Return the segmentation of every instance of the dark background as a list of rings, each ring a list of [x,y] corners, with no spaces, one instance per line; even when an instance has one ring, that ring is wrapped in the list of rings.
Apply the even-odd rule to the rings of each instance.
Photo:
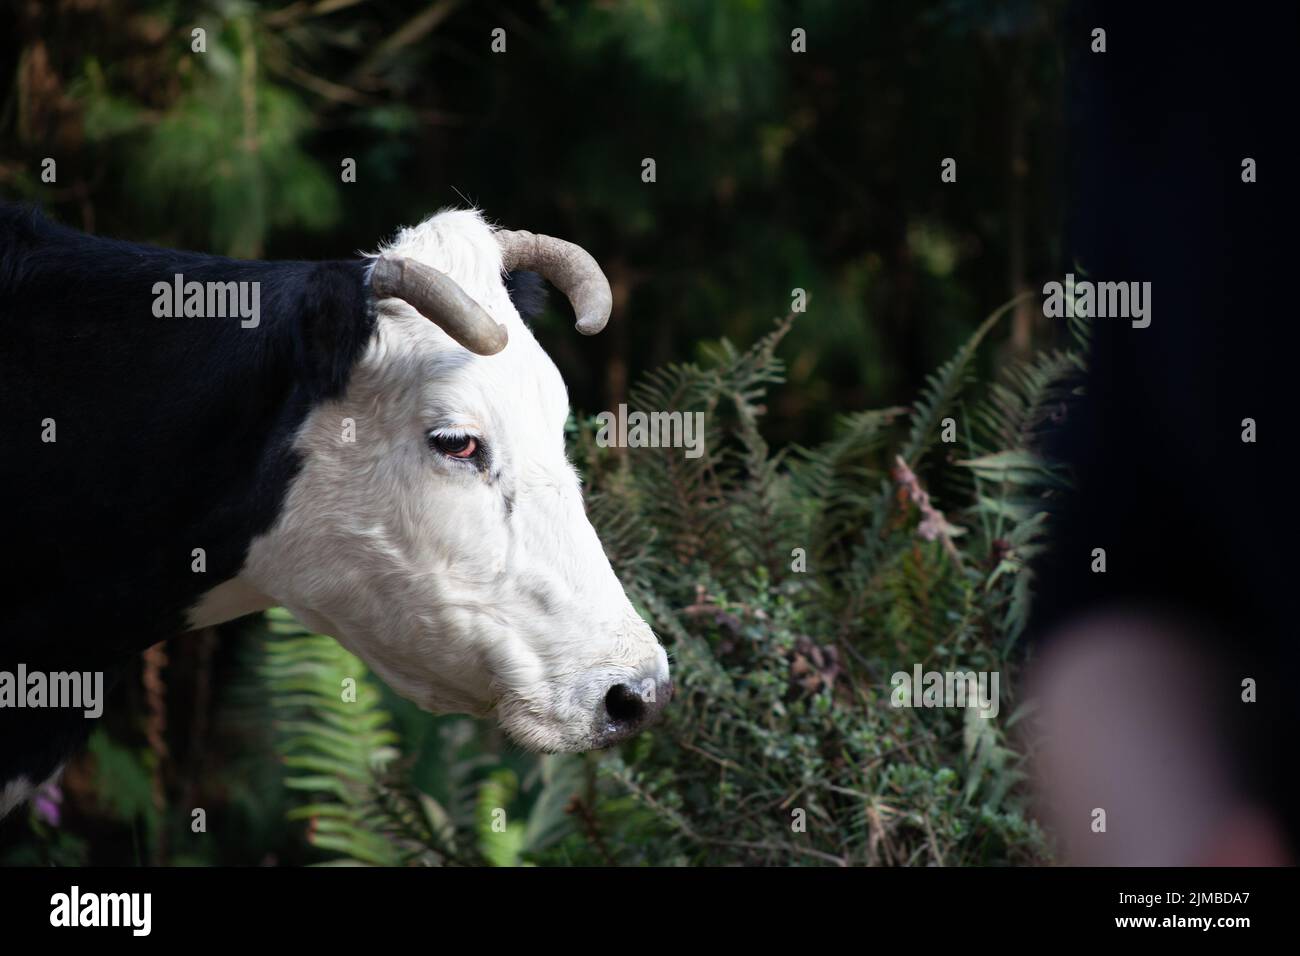
[[[350,256],[444,206],[474,202],[497,222],[576,240],[594,253],[614,282],[617,308],[598,363],[580,362],[563,313],[553,315],[543,336],[581,409],[615,408],[639,372],[694,355],[699,343],[723,335],[745,344],[789,310],[793,287],[805,288],[816,306],[787,344],[791,384],[770,424],[777,437],[825,438],[838,412],[903,402],[992,309],[1054,269],[1060,257],[1060,3],[940,0],[912,3],[652,2],[643,3],[267,2],[237,4],[102,0],[14,3],[15,26],[0,43],[0,75],[12,78],[0,118],[0,196],[31,198],[67,222],[104,234],[245,257],[329,258]],[[1046,323],[1028,306],[1017,313],[1011,348],[1023,355]],[[58,185],[40,183],[40,160],[57,157]],[[190,53],[189,30],[207,28],[208,54]],[[940,183],[942,158],[958,159],[958,184]],[[809,54],[791,53],[791,30],[806,30]],[[357,160],[357,182],[339,182],[343,157]],[[657,183],[640,180],[645,157],[657,162]],[[506,53],[490,52],[495,28],[506,30]]]
[[[1287,164],[1297,147],[1294,124],[1296,41],[1300,34],[1300,13],[1288,5],[1255,4],[1226,16],[1172,16],[1159,5],[1080,3],[1070,9],[1070,29],[1111,24],[1109,50],[1103,58],[1076,51],[1067,62],[1068,247],[1099,276],[1152,282],[1154,319],[1150,328],[1133,330],[1127,322],[1098,322],[1087,402],[1073,423],[1055,435],[1056,454],[1073,464],[1079,488],[1054,531],[1055,547],[1040,576],[1035,629],[1040,636],[1092,608],[1124,606],[1175,616],[1189,638],[1212,653],[1221,697],[1203,704],[1231,715],[1236,779],[1289,826],[1292,847],[1300,846],[1296,795],[1297,709],[1286,678],[1300,667],[1289,581],[1296,564],[1290,548],[1299,531],[1286,476],[1294,469],[1292,362],[1298,340],[1287,293],[1294,264],[1297,188]],[[1079,573],[1091,549],[1105,544],[1109,560],[1106,575]],[[1242,707],[1239,681],[1248,675],[1259,681],[1259,703]],[[1245,156],[1257,160],[1257,182],[1240,179]],[[1255,444],[1240,440],[1246,417],[1258,424]]]

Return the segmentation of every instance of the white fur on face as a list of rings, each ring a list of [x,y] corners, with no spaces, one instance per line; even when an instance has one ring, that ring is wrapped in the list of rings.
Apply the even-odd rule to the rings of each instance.
[[[254,542],[240,581],[286,606],[308,626],[336,637],[402,695],[433,711],[485,714],[495,709],[502,725],[520,744],[550,752],[588,749],[606,722],[604,696],[615,685],[667,684],[667,656],[628,601],[585,514],[577,477],[566,456],[562,429],[568,412],[567,393],[557,369],[519,317],[501,280],[501,252],[478,213],[449,210],[401,233],[388,250],[446,272],[510,334],[507,347],[495,356],[476,357],[398,299],[381,302],[376,337],[353,373],[345,397],[313,410],[296,439],[304,463],[274,529]],[[428,435],[437,429],[469,434],[482,444],[489,465],[486,474],[471,463],[450,460],[429,445]],[[355,422],[355,442],[344,441],[346,419]]]

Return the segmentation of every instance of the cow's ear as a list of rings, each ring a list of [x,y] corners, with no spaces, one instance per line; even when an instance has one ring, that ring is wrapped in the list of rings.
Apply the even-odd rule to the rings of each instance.
[[[299,369],[312,399],[336,398],[344,392],[352,368],[361,357],[374,332],[376,324],[375,302],[367,287],[365,262],[326,262],[315,264],[306,277],[299,299],[298,316],[300,327]]]
[[[545,309],[547,294],[543,279],[537,272],[518,270],[507,273],[505,277],[505,284],[513,305],[524,321],[529,322]]]

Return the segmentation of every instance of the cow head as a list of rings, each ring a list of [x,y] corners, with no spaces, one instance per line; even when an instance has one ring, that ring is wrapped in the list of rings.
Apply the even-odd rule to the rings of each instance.
[[[609,314],[609,286],[593,260],[574,245],[530,234],[493,231],[476,212],[447,211],[403,232],[373,260],[370,278],[378,315],[376,335],[351,375],[345,394],[312,410],[296,439],[302,464],[276,526],[253,543],[242,579],[294,612],[306,625],[341,640],[399,693],[433,712],[495,713],[509,735],[531,749],[554,752],[600,748],[632,734],[657,714],[671,693],[666,653],[628,600],[585,513],[577,475],[566,457],[563,429],[569,405],[560,373],[518,315],[503,281],[503,270],[537,270],[570,296],[583,332],[599,331]]]

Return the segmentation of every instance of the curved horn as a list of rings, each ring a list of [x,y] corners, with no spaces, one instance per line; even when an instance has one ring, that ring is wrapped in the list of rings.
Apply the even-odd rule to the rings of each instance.
[[[593,257],[577,245],[554,237],[523,231],[500,230],[494,233],[502,251],[504,268],[508,271],[519,269],[537,272],[563,292],[569,300],[577,317],[576,328],[584,335],[595,335],[605,327],[612,309],[612,293],[607,279]]]
[[[371,273],[370,287],[378,298],[401,298],[467,349],[479,355],[491,355],[501,351],[508,341],[507,328],[494,322],[482,308],[452,279],[444,273],[411,259],[395,256],[382,256],[376,259]]]

